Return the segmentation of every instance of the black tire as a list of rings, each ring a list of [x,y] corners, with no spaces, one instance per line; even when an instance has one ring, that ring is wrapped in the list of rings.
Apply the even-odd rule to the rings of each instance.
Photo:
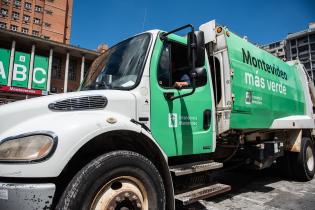
[[[120,177],[131,177],[136,180],[141,182],[141,187],[137,186],[141,189],[144,188],[147,196],[148,205],[148,209],[156,210],[157,209],[161,210],[165,209],[166,202],[165,195],[165,190],[161,176],[155,166],[145,157],[137,153],[129,151],[115,151],[100,156],[92,161],[79,171],[71,181],[58,202],[56,209],[70,210],[89,209],[99,193],[103,190],[106,183],[113,183],[109,185],[112,191],[122,186],[118,183],[111,180],[120,179]],[[115,204],[116,205],[127,205],[126,202],[130,205],[135,205],[134,201],[131,202],[128,198],[123,197],[123,201]],[[138,210],[143,208],[134,208]],[[114,183],[117,185],[113,188]],[[113,201],[117,200],[117,196]],[[127,191],[122,194],[125,195]]]
[[[303,181],[309,181],[313,179],[315,171],[314,168],[314,162],[315,158],[314,145],[311,139],[306,137],[303,137],[301,141],[301,151],[298,153],[291,153],[292,167],[293,173],[298,180]],[[309,163],[308,165],[308,161],[310,161]]]

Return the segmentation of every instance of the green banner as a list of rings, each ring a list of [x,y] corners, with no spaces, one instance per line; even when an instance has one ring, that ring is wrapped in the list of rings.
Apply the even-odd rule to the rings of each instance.
[[[30,54],[25,53],[17,51],[15,54],[13,71],[12,82],[12,86],[27,88],[28,86],[29,69],[30,65]]]
[[[47,57],[39,56],[35,56],[34,61],[33,77],[32,84],[32,88],[36,89],[45,90],[47,89],[47,85],[48,67],[48,59]]]
[[[278,58],[263,50],[231,32],[225,32],[231,68],[234,73],[231,81],[232,91],[234,98],[232,109],[230,126],[235,129],[252,128],[269,128],[275,120],[280,118],[297,115],[305,115],[305,103],[304,94],[300,79],[299,73],[294,66],[289,65]]]
[[[10,50],[0,48],[0,85],[7,85],[8,81],[9,62],[10,60]]]

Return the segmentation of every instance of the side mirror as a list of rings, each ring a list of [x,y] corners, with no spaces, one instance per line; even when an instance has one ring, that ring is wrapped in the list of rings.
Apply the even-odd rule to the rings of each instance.
[[[189,60],[191,63],[192,65],[193,55],[194,53],[195,61],[195,68],[203,67],[205,64],[205,47],[204,32],[202,31],[198,31],[194,32],[189,32],[188,35],[188,41],[187,39],[188,47],[188,56]]]

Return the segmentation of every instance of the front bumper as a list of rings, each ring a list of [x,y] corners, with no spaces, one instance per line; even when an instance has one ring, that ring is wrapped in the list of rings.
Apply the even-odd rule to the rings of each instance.
[[[0,183],[0,209],[7,210],[25,210],[46,209],[50,209],[55,191],[55,184],[49,183],[32,184],[10,183]]]

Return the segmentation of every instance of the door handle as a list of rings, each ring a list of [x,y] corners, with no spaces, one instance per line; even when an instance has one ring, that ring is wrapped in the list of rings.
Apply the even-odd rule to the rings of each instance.
[[[208,109],[204,111],[203,114],[203,126],[204,130],[206,130],[210,128],[211,122],[211,111],[212,110]]]
[[[163,93],[165,98],[165,99],[169,101],[169,100],[173,100],[174,96],[174,92],[165,92]]]

